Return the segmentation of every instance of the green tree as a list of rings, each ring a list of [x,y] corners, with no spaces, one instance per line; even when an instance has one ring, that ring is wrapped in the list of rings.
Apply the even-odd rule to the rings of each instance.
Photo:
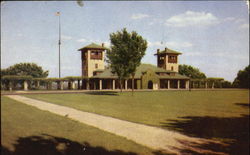
[[[1,76],[7,75],[11,75],[28,76],[32,76],[34,78],[43,78],[48,76],[48,71],[44,71],[41,67],[34,63],[18,63],[20,64],[16,64],[5,69],[1,69]]]
[[[132,93],[134,89],[134,77],[136,70],[136,69],[140,64],[142,58],[145,54],[145,52],[147,48],[147,41],[145,40],[133,30],[130,34],[125,28],[120,31],[118,31],[115,33],[110,34],[111,45],[111,49],[107,51],[107,58],[113,73],[116,73],[118,77],[119,78],[121,91],[122,91],[122,81],[130,76],[132,76]]]
[[[179,65],[179,73],[182,75],[184,75],[189,77],[193,79],[202,79],[206,78],[206,76],[202,71],[201,73],[199,69],[189,65],[185,65],[185,64],[183,65]]]
[[[234,81],[233,84],[234,87],[241,88],[250,88],[250,82],[249,84],[250,78],[250,65],[248,65],[244,70],[240,70],[237,75],[237,76]]]

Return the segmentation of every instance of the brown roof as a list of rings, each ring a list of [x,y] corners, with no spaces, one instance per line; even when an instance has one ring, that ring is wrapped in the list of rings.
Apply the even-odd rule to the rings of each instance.
[[[86,49],[101,49],[106,50],[107,48],[97,44],[93,43],[90,44],[79,49],[77,50],[80,51]]]
[[[160,51],[153,55],[166,54],[164,53],[169,54],[178,54],[178,55],[183,53],[167,48],[166,48],[162,51]]]

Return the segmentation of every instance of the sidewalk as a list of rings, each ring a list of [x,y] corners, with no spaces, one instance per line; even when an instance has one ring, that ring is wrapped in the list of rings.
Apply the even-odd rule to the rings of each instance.
[[[114,134],[120,136],[124,137],[127,139],[156,150],[160,150],[165,152],[174,153],[180,154],[179,150],[187,148],[191,150],[194,150],[198,152],[207,153],[207,152],[211,153],[211,151],[205,150],[198,150],[190,145],[188,147],[187,144],[195,143],[199,144],[211,142],[210,140],[203,139],[190,137],[183,135],[179,133],[162,129],[141,124],[134,123],[109,117],[87,112],[80,111],[75,109],[50,103],[28,98],[26,97],[15,95],[8,95],[8,97],[15,100],[37,108],[43,110],[75,120],[80,122],[100,129]],[[221,154],[223,153],[213,152],[213,154]]]

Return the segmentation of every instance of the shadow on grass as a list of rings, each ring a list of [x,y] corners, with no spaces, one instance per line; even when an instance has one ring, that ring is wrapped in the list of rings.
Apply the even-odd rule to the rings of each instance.
[[[1,154],[4,155],[136,155],[136,153],[130,152],[124,152],[120,150],[113,150],[111,151],[106,149],[102,147],[98,147],[92,146],[86,142],[83,143],[83,144],[63,138],[51,136],[49,135],[43,135],[41,136],[33,136],[21,138],[18,139],[16,144],[14,144],[15,149],[13,152],[2,146],[1,147]]]
[[[162,123],[162,126],[172,130],[178,131],[185,134],[190,136],[210,139],[212,138],[216,138],[223,141],[224,144],[219,143],[197,144],[191,144],[199,148],[213,151],[226,153],[231,154],[237,154],[244,155],[244,154],[248,155],[250,146],[249,139],[249,115],[243,115],[240,117],[221,118],[219,117],[210,117],[206,116],[202,117],[197,117],[191,116],[185,117],[181,117],[182,120],[170,120],[166,123]],[[200,154],[189,149],[179,150],[183,153]],[[244,103],[235,104],[243,107],[248,108],[250,107]]]
[[[235,105],[238,105],[246,108],[250,108],[250,104],[248,103],[235,103]]]
[[[88,92],[84,92],[85,94],[92,95],[105,95],[116,96],[120,95],[116,92],[114,91],[90,91]]]

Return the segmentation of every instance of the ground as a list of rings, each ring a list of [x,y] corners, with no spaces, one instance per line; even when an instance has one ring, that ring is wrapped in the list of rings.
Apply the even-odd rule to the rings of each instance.
[[[205,148],[203,147],[209,148],[212,150],[220,151],[231,154],[249,154],[249,101],[248,90],[220,90],[218,91],[171,91],[149,92],[136,92],[132,97],[130,92],[123,93],[109,92],[89,92],[78,94],[57,94],[35,95],[25,95],[29,97],[54,103],[75,108],[80,110],[92,112],[134,122],[169,129],[183,133],[190,136],[220,140],[226,143],[227,147],[220,145],[210,144],[196,147]],[[141,146],[141,148],[135,150],[140,154],[148,154],[153,151]],[[2,134],[5,139],[2,139],[6,145],[10,145],[9,139],[17,139],[12,136],[6,137],[4,134],[4,130],[2,130]],[[4,117],[3,112],[8,112],[10,108],[4,111],[2,107],[2,125],[6,124],[4,120],[8,114]],[[130,148],[125,148],[124,152],[136,152]],[[67,138],[68,133],[63,133],[60,137]],[[99,142],[107,137],[102,138],[96,137],[96,141]],[[107,146],[100,144],[103,148],[107,148]],[[181,150],[184,152],[190,152],[190,150]],[[61,127],[54,127],[54,130],[56,130]],[[23,136],[21,131],[18,136]],[[60,121],[65,123],[66,127],[67,121]],[[29,114],[26,118],[31,119]],[[139,153],[138,150],[145,150]],[[6,99],[1,102],[6,103]],[[41,126],[39,130],[44,130]],[[116,143],[112,145],[116,148]],[[6,130],[10,128],[7,125]],[[1,104],[5,106],[9,104]],[[89,143],[89,139],[85,141]],[[125,140],[117,140],[121,142]],[[54,137],[59,137],[52,134]],[[40,126],[36,124],[33,126]],[[12,128],[15,133],[15,129]],[[39,122],[44,122],[43,120]],[[11,124],[16,124],[8,122]]]

